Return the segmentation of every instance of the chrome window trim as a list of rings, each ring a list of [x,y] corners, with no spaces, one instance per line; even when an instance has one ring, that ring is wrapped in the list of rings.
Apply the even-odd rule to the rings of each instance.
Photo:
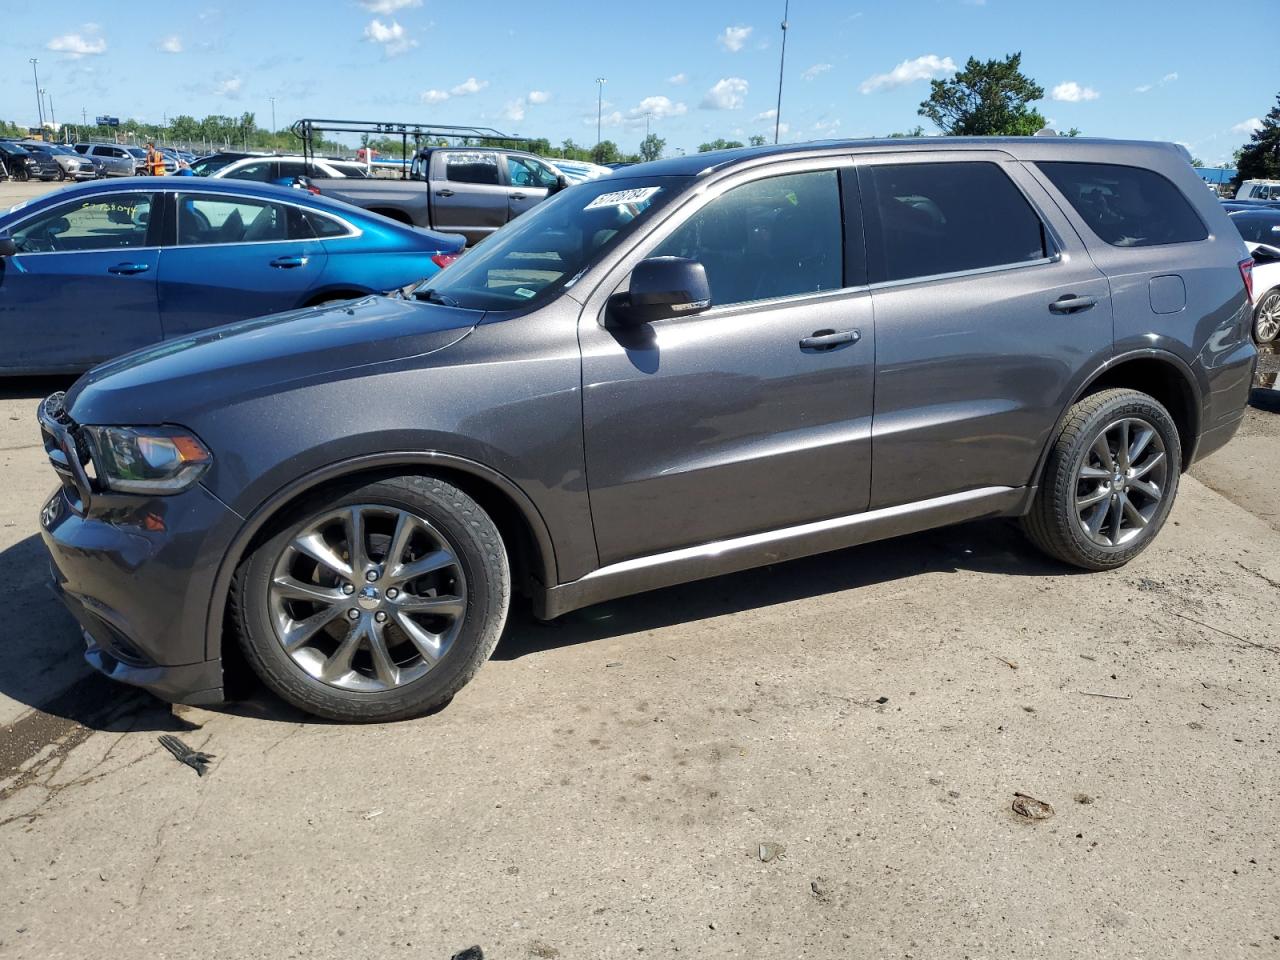
[[[343,225],[349,232],[341,236],[321,238],[317,237],[298,239],[255,241],[239,241],[228,243],[180,244],[176,237],[171,249],[194,249],[212,247],[269,245],[276,245],[288,243],[319,243],[363,237],[364,230],[337,215],[307,207],[289,200],[272,198],[268,199],[246,196],[246,200],[271,203],[293,208],[304,212],[318,214]],[[192,192],[179,185],[165,185],[160,192],[173,193],[176,202],[179,195],[185,193],[197,196],[228,198],[235,203],[235,195]],[[176,217],[181,212],[175,209],[175,227]]]
[[[1000,272],[1055,264],[1064,261],[1060,252],[1053,256],[1042,258],[952,272],[926,275],[869,284],[868,289],[875,291],[900,287],[926,282],[935,282],[989,275]]]

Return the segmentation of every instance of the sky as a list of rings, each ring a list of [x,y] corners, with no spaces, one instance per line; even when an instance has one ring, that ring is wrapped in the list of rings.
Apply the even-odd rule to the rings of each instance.
[[[140,5],[134,0],[61,0],[47,5],[6,2],[0,32],[0,118],[36,125],[36,93],[29,58],[38,58],[39,79],[60,122],[103,114],[160,122],[165,116],[254,113],[260,126],[270,126],[273,96],[277,127],[301,117],[486,125],[507,133],[595,144],[599,77],[603,77],[603,136],[634,152],[648,127],[666,140],[669,155],[711,139],[773,135],[784,0],[648,0],[642,3],[487,0],[310,0],[306,3],[232,0]],[[971,55],[984,59],[1022,51],[1024,71],[1046,89],[1038,108],[1058,130],[1077,127],[1087,135],[1180,141],[1208,164],[1227,162],[1280,91],[1274,31],[1241,29],[1236,14],[1210,16],[1203,2],[1127,0],[909,0],[865,2],[793,0],[790,10],[781,119],[784,141],[881,135],[931,124],[916,114],[933,78],[950,77]]]

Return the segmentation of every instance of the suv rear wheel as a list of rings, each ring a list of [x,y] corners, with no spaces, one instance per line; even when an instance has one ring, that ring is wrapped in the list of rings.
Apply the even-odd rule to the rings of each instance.
[[[1270,343],[1280,336],[1280,287],[1267,292],[1259,302],[1255,311],[1255,324],[1254,329],[1256,342],[1260,344]]]
[[[1037,496],[1029,513],[1021,520],[1025,534],[1044,552],[1069,564],[1093,570],[1111,569],[1127,563],[1153,540],[1166,519],[1176,494],[1182,456],[1177,428],[1167,410],[1149,395],[1129,389],[1109,389],[1083,398],[1069,410],[1050,455]]]
[[[510,597],[510,570],[502,538],[488,514],[464,492],[436,478],[409,476],[381,480],[312,499],[293,512],[241,563],[233,590],[233,614],[247,659],[264,682],[283,699],[315,715],[342,721],[390,721],[415,716],[447,703],[490,656],[504,625]]]

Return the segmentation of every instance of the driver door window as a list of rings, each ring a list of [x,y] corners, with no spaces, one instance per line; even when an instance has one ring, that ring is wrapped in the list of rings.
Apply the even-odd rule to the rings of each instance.
[[[507,160],[510,185],[518,187],[527,187],[551,189],[557,185],[557,177],[548,167],[531,159],[512,156],[508,156]]]
[[[651,252],[649,257],[674,256],[702,262],[710,284],[713,307],[840,289],[843,285],[843,231],[838,173],[832,169],[766,178],[732,188],[694,214]]]
[[[38,215],[21,226],[11,234],[19,253],[72,252],[142,247],[147,246],[153,195],[148,193],[130,193],[64,205]]]

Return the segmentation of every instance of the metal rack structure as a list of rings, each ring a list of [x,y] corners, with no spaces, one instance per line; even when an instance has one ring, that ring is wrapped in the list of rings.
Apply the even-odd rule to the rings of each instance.
[[[400,137],[402,141],[401,179],[408,179],[411,152],[407,149],[411,137],[414,143],[414,153],[424,141],[440,138],[465,140],[470,139],[495,140],[507,142],[513,145],[531,142],[532,138],[510,135],[489,127],[473,126],[303,118],[291,124],[291,131],[302,143],[302,154],[306,163],[311,164],[315,160],[317,135],[327,133],[352,133],[383,137]]]

